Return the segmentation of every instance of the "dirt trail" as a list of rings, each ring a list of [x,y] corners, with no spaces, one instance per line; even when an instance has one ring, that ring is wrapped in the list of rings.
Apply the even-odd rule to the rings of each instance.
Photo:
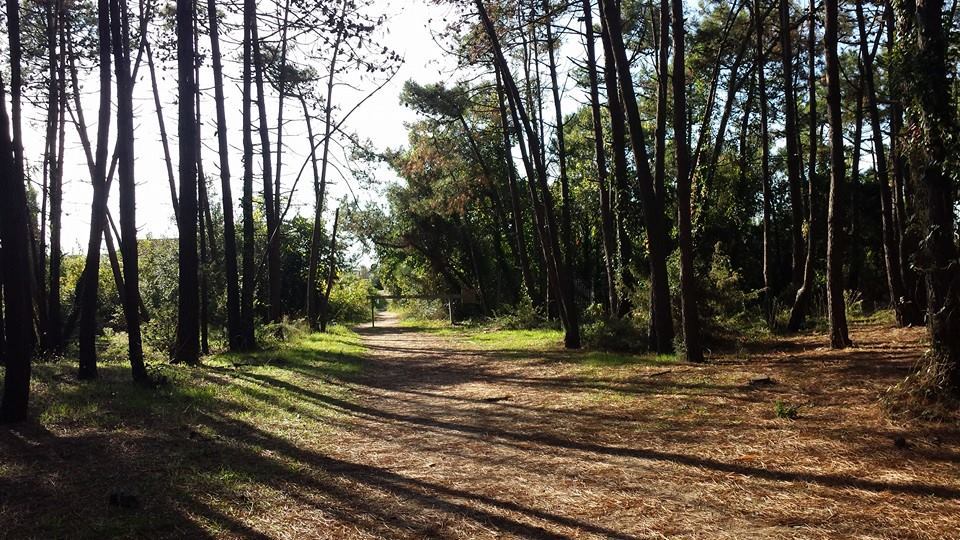
[[[477,350],[465,342],[398,326],[395,316],[383,314],[375,327],[359,329],[369,350],[361,376],[348,383],[356,400],[338,405],[347,415],[331,447],[322,450],[344,470],[350,497],[323,496],[322,514],[304,522],[303,535],[332,537],[595,538],[960,538],[960,456],[956,429],[930,427],[909,429],[889,423],[876,406],[876,393],[905,374],[919,352],[919,331],[855,327],[853,337],[861,347],[839,353],[815,347],[814,338],[798,338],[777,352],[745,362],[732,358],[706,366],[616,366],[590,369],[562,350],[543,353]],[[802,404],[798,421],[776,419],[772,413],[775,400]],[[746,384],[755,375],[771,376],[775,384],[758,386]],[[911,447],[897,449],[893,439],[904,434]],[[316,529],[318,518],[330,528]]]

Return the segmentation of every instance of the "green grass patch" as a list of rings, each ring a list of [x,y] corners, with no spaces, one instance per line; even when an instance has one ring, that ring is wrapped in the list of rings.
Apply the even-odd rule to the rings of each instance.
[[[132,383],[128,364],[114,358],[100,361],[98,380],[77,381],[75,361],[39,362],[34,368],[31,416],[37,420],[25,428],[44,456],[61,456],[39,460],[24,452],[13,452],[0,466],[0,481],[36,490],[52,503],[15,509],[19,517],[10,537],[41,538],[90,537],[200,537],[215,533],[224,522],[208,516],[235,515],[239,507],[249,508],[249,503],[236,503],[248,493],[272,493],[281,488],[284,479],[295,478],[293,450],[303,445],[315,449],[336,443],[331,436],[344,416],[351,396],[343,383],[359,373],[364,347],[358,334],[336,324],[326,334],[300,334],[291,341],[249,354],[225,353],[205,357],[200,367],[154,362],[149,371],[164,382],[153,389]],[[131,510],[107,505],[108,496],[116,489],[128,489],[139,498],[139,509]],[[68,470],[72,481],[47,487],[40,479],[62,474]],[[79,468],[74,461],[82,455],[84,466]],[[0,438],[0,453],[6,452],[3,443],[10,441]],[[104,510],[88,512],[91,504]]]

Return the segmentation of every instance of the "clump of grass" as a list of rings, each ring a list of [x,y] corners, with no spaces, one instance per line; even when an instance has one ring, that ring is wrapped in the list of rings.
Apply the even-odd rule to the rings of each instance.
[[[960,410],[960,400],[953,394],[950,369],[936,357],[935,351],[930,351],[919,361],[916,370],[902,381],[888,388],[881,398],[881,405],[892,416],[925,420],[944,420],[955,416]]]
[[[799,418],[799,405],[790,404],[781,400],[777,400],[774,405],[774,411],[777,418],[793,420]]]

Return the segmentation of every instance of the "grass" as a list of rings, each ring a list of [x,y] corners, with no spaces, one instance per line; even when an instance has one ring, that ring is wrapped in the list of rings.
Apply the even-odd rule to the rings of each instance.
[[[159,536],[192,537],[216,534],[223,521],[211,516],[229,515],[234,506],[270,496],[278,479],[297,474],[292,462],[266,451],[270,440],[322,447],[329,444],[343,411],[330,405],[349,398],[349,391],[340,382],[358,374],[364,348],[358,335],[343,326],[333,326],[327,334],[303,335],[279,346],[249,354],[219,354],[204,358],[202,366],[161,364],[150,368],[167,382],[152,390],[131,383],[128,366],[116,359],[100,362],[98,381],[77,381],[75,361],[36,364],[30,405],[35,423],[0,434],[0,454],[17,458],[0,460],[0,528],[12,537],[67,538],[82,530],[85,537]],[[107,505],[109,495],[119,489],[131,491],[142,501],[142,510],[127,510]],[[10,506],[2,493],[8,485],[18,486],[18,505]],[[15,449],[21,440],[42,451],[36,456]],[[49,497],[49,485],[57,485],[56,497]],[[65,468],[71,471],[68,478],[61,478]]]

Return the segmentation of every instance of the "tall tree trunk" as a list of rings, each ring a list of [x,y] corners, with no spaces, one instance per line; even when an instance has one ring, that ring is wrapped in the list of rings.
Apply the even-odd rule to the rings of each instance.
[[[48,106],[54,111],[51,115],[54,124],[51,128],[51,154],[49,158],[50,179],[49,187],[50,212],[49,212],[50,236],[49,279],[47,289],[47,323],[44,333],[45,340],[44,348],[57,354],[63,350],[61,304],[60,300],[61,290],[62,258],[61,233],[63,164],[65,119],[65,74],[64,61],[65,47],[63,25],[63,6],[61,1],[47,3],[48,17],[48,47],[50,70],[50,84]],[[58,41],[60,46],[59,55],[56,50]]]
[[[281,271],[281,229],[280,218],[276,205],[274,193],[271,147],[269,139],[269,130],[266,109],[266,98],[264,80],[264,65],[258,31],[258,21],[254,13],[251,28],[251,41],[253,49],[254,79],[257,90],[258,100],[259,131],[263,169],[263,185],[264,211],[267,222],[267,309],[267,321],[278,324],[282,320]]]
[[[172,158],[169,146],[168,137],[160,99],[159,88],[152,51],[149,41],[145,39],[145,47],[147,59],[148,70],[150,74],[152,90],[156,114],[158,122],[161,146],[163,151],[170,194],[171,198],[171,202],[176,220],[179,224],[179,206],[177,192],[176,181],[173,168]]]
[[[927,292],[927,319],[931,342],[928,372],[941,386],[938,390],[960,396],[960,273],[957,268],[957,247],[955,243],[956,219],[954,212],[956,192],[949,167],[955,163],[955,156],[951,155],[951,142],[957,138],[955,111],[951,99],[948,72],[948,35],[943,26],[943,0],[928,0],[924,2],[899,4],[901,18],[914,21],[916,50],[908,57],[913,59],[909,67],[911,98],[916,103],[923,156],[918,162],[916,172],[917,216],[924,241],[916,259],[925,276]]]
[[[803,229],[804,223],[800,149],[798,143],[797,112],[793,70],[794,58],[791,35],[790,0],[779,0],[781,61],[783,74],[784,98],[784,120],[787,156],[788,180],[792,221],[792,277],[793,289],[800,290],[803,282],[805,257],[804,250]]]
[[[222,63],[219,34],[219,15],[217,11],[216,0],[207,0],[207,6],[213,70],[219,159],[224,229],[224,267],[226,286],[227,335],[229,348],[233,351],[244,349],[243,333],[241,329],[239,281],[234,213],[234,204],[230,179],[229,156]]]
[[[773,198],[771,186],[768,111],[766,83],[766,61],[764,35],[764,23],[765,17],[762,8],[761,0],[754,0],[753,12],[756,42],[755,51],[755,64],[760,113],[761,178],[762,190],[762,268],[764,288],[762,300],[766,319],[769,326],[775,322],[772,258],[772,204]]]
[[[586,37],[586,65],[589,79],[590,99],[594,136],[594,145],[600,200],[600,222],[607,287],[607,308],[610,316],[615,318],[619,314],[617,282],[615,261],[616,255],[616,230],[613,215],[613,204],[610,193],[604,143],[602,114],[598,86],[598,69],[596,58],[592,16],[592,5],[590,0],[583,0],[583,19]]]
[[[327,324],[329,316],[329,301],[332,288],[336,273],[336,239],[339,220],[339,208],[336,208],[331,236],[328,261],[328,272],[321,305],[320,316],[320,332],[326,332]]]
[[[308,281],[307,316],[309,323],[313,329],[318,329],[318,322],[323,326],[321,310],[326,308],[318,304],[319,294],[317,283],[323,223],[322,219],[325,197],[329,156],[330,140],[333,134],[332,101],[336,69],[345,28],[341,23],[334,41],[327,79],[326,92],[324,107],[324,136],[321,157],[319,177],[317,176],[315,154],[316,146],[311,142],[311,155],[314,162],[314,181],[315,199],[313,232],[311,240],[309,264],[308,269]],[[340,16],[342,22],[346,14],[346,3],[344,3]]]
[[[673,40],[673,97],[674,131],[677,173],[678,241],[680,253],[680,283],[681,309],[685,355],[687,360],[693,362],[703,362],[703,357],[697,301],[697,284],[694,272],[694,252],[691,225],[691,183],[689,145],[687,137],[687,118],[685,64],[685,35],[683,5],[682,0],[672,0]]]
[[[881,210],[881,232],[888,289],[891,303],[895,310],[897,322],[901,326],[919,324],[923,321],[919,309],[911,300],[904,286],[899,249],[899,236],[894,223],[894,200],[890,185],[890,177],[879,108],[873,60],[869,47],[862,0],[857,0],[856,5],[857,22],[860,35],[860,53],[862,65],[862,77],[865,87],[873,139],[877,180],[880,188]]]
[[[476,6],[489,41],[493,47],[494,57],[500,68],[505,88],[516,115],[515,122],[526,130],[530,158],[536,169],[527,173],[536,173],[536,182],[542,206],[542,225],[544,249],[547,254],[546,261],[558,290],[559,309],[565,332],[564,340],[566,348],[579,348],[581,344],[579,318],[575,300],[573,278],[561,252],[553,201],[547,180],[546,166],[542,158],[541,140],[534,131],[526,112],[521,102],[521,96],[511,73],[500,45],[496,30],[481,0],[476,0]],[[534,174],[527,174],[532,179]],[[538,202],[534,200],[535,207]]]
[[[197,195],[198,191],[197,166],[196,162],[197,128],[195,121],[195,101],[196,91],[194,74],[193,3],[189,0],[177,0],[176,9],[177,27],[178,94],[179,204],[179,292],[177,336],[173,359],[177,362],[199,364],[200,354],[199,317],[200,313],[199,264],[197,243],[198,207]]]
[[[111,112],[111,48],[109,10],[109,0],[98,0],[98,17],[100,97],[95,158],[94,176],[91,180],[93,189],[93,201],[91,207],[91,224],[83,277],[82,295],[80,299],[79,348],[79,363],[78,378],[83,379],[93,379],[98,376],[96,342],[98,296],[101,240],[106,221],[108,191],[106,181],[107,153]]]
[[[256,17],[255,6],[253,0],[244,0],[243,21],[242,112],[243,178],[243,193],[241,202],[243,222],[242,273],[243,277],[240,306],[240,329],[242,349],[249,350],[256,347],[254,316],[254,295],[256,287],[256,274],[253,201],[253,154],[252,131],[252,20]]]
[[[830,148],[831,176],[828,212],[827,267],[827,293],[831,348],[845,348],[851,344],[848,334],[845,308],[843,270],[845,239],[844,177],[845,163],[843,149],[843,130],[838,49],[838,22],[839,0],[825,0],[826,10],[824,41],[826,52],[827,99],[830,130]]]
[[[548,65],[551,82],[551,87],[556,119],[557,156],[559,164],[559,176],[561,191],[561,238],[567,265],[572,265],[573,260],[573,251],[571,221],[571,207],[565,138],[563,130],[564,126],[555,54],[556,43],[553,33],[551,8],[549,0],[543,0],[544,22],[546,33],[546,46],[548,54]]]
[[[19,422],[27,418],[30,383],[31,365],[34,343],[31,283],[29,277],[29,219],[24,178],[17,165],[14,149],[20,143],[9,138],[10,123],[7,114],[2,77],[0,77],[0,190],[5,194],[0,199],[0,241],[3,250],[0,259],[0,274],[3,293],[3,361],[5,368],[3,395],[0,404],[0,423]],[[18,1],[8,0],[7,4],[8,12],[18,10]]]
[[[139,305],[139,281],[134,164],[133,85],[130,69],[128,12],[125,0],[111,0],[110,5],[111,14],[110,23],[117,81],[117,124],[120,226],[123,241],[120,247],[122,253],[124,280],[123,308],[128,338],[128,350],[133,379],[142,383],[148,379],[143,358]]]
[[[542,298],[539,294],[539,289],[535,283],[529,260],[523,217],[523,210],[516,178],[516,171],[513,159],[511,138],[510,134],[513,127],[510,123],[508,118],[501,78],[499,70],[495,68],[498,105],[503,143],[503,152],[504,166],[506,170],[510,197],[512,220],[516,245],[517,264],[521,271],[524,286],[533,306],[538,307],[542,306]]]
[[[278,95],[276,156],[276,171],[274,175],[274,212],[276,216],[281,216],[281,179],[283,148],[284,99],[287,92],[285,76],[287,63],[288,36],[290,8],[290,0],[285,0],[284,5],[283,19],[281,28],[280,57],[277,81]]]
[[[802,268],[802,279],[801,286],[796,292],[788,323],[788,330],[795,333],[802,327],[813,292],[815,276],[814,265],[816,259],[815,242],[817,226],[815,198],[817,175],[816,169],[819,138],[817,131],[817,91],[815,73],[816,19],[816,0],[810,0],[809,11],[808,54],[808,106],[809,110],[808,117],[809,156],[807,162],[808,200],[807,235],[806,254]],[[796,141],[798,136],[792,136],[798,129],[794,123],[794,132],[787,130],[788,148],[790,141]],[[797,199],[792,199],[792,204],[797,204]],[[794,226],[796,226],[796,216],[794,212]],[[791,183],[791,199],[793,193]],[[794,114],[797,109],[793,106]],[[796,242],[796,233],[793,240]]]
[[[601,16],[601,40],[604,50],[604,82],[611,128],[611,147],[613,158],[614,213],[616,221],[616,237],[618,266],[618,279],[620,286],[620,295],[618,299],[618,317],[626,316],[633,308],[630,296],[636,285],[636,278],[633,272],[633,241],[626,229],[626,218],[631,192],[627,175],[626,138],[625,116],[620,95],[616,66],[606,25]],[[655,321],[652,317],[650,325]]]
[[[653,349],[660,353],[670,353],[673,349],[673,324],[671,312],[669,287],[666,263],[668,244],[662,201],[656,192],[654,178],[650,171],[643,130],[626,50],[623,41],[621,16],[619,8],[613,0],[601,0],[603,19],[609,37],[610,49],[618,74],[621,94],[631,135],[630,140],[637,168],[639,189],[643,208],[651,270],[651,304],[653,313],[651,319],[651,344]]]

